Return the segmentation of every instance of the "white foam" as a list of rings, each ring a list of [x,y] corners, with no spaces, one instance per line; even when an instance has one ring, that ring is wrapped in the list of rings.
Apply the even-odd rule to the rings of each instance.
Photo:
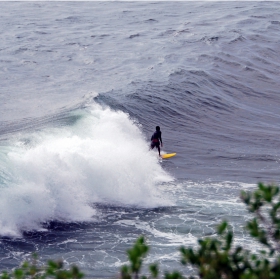
[[[0,181],[1,192],[0,203],[0,234],[17,235],[23,230],[42,230],[42,223],[50,220],[67,221],[87,221],[95,218],[96,212],[92,206],[94,202],[114,203],[128,206],[132,205],[140,207],[154,207],[170,204],[157,187],[159,183],[169,181],[173,178],[161,168],[156,153],[148,150],[148,145],[138,126],[125,113],[104,108],[96,104],[84,111],[73,112],[83,116],[73,125],[60,128],[47,128],[43,131],[21,136],[29,139],[31,144],[27,145],[20,141],[10,147],[0,167],[6,170],[6,177]]]

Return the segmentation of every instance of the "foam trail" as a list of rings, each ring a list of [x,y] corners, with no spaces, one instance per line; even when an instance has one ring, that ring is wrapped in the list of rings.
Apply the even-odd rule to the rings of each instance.
[[[0,205],[0,235],[18,235],[24,230],[42,230],[42,222],[53,220],[68,222],[75,221],[88,221],[93,219],[96,213],[92,205],[94,202],[112,203],[120,205],[147,207],[153,207],[171,204],[156,187],[160,183],[172,180],[171,176],[162,169],[154,152],[148,150],[147,144],[138,126],[125,113],[113,111],[95,104],[85,110],[71,113],[81,117],[74,125],[65,126],[61,128],[46,128],[42,131],[30,134],[22,133],[21,138],[28,139],[28,143],[18,140],[16,144],[6,147],[2,147],[0,166],[0,186],[1,190]]]

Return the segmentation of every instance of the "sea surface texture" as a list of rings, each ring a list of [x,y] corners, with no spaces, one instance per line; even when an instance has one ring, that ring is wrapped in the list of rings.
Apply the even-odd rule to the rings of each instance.
[[[182,245],[196,247],[198,238],[215,234],[217,224],[225,218],[229,221],[236,235],[235,242],[247,248],[258,248],[243,228],[249,215],[240,199],[240,190],[254,190],[258,182],[278,184],[280,169],[280,2],[146,2],[0,2],[0,9],[0,233],[0,271],[13,268],[36,252],[42,264],[49,259],[63,259],[66,266],[76,263],[88,278],[117,278],[121,266],[127,262],[126,251],[140,235],[144,235],[151,248],[147,259],[147,263],[158,262],[161,271],[179,269],[186,277],[195,272],[190,268],[181,266],[178,248]],[[177,152],[176,157],[162,161],[155,150],[149,150],[150,137],[158,124],[162,129],[163,153]]]

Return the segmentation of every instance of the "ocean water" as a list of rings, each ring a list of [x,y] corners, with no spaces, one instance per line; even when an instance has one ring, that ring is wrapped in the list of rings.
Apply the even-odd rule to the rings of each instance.
[[[241,190],[254,190],[258,182],[279,183],[280,115],[279,77],[280,71],[280,2],[225,2],[36,2],[0,2],[0,191],[0,270],[12,269],[36,252],[42,263],[49,259],[63,259],[66,265],[77,264],[88,278],[117,278],[121,266],[127,262],[126,251],[140,235],[144,235],[151,246],[147,262],[158,262],[162,271],[177,269],[187,276],[195,272],[189,267],[181,267],[178,249],[181,245],[196,246],[199,237],[215,235],[216,224],[226,218],[232,226],[236,237],[235,242],[249,248],[258,248],[243,229],[249,215],[239,197]],[[157,125],[161,126],[164,152],[178,152],[175,158],[160,160],[155,150],[149,151],[149,140]]]

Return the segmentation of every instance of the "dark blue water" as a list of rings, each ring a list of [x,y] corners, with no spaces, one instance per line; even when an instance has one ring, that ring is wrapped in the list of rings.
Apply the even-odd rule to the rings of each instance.
[[[220,220],[229,219],[236,235],[235,243],[258,248],[248,237],[243,227],[248,215],[239,198],[241,189],[253,190],[259,181],[279,183],[279,124],[280,22],[280,2],[239,2],[4,2],[0,4],[1,41],[0,50],[0,186],[1,192],[0,201],[0,269],[12,269],[36,251],[42,263],[48,259],[63,259],[66,265],[75,263],[91,278],[117,278],[119,269],[126,261],[126,251],[140,234],[144,234],[152,248],[146,262],[158,262],[163,270],[178,268],[187,276],[192,272],[190,268],[181,268],[178,247],[182,245],[193,246],[199,237],[215,234],[215,227]],[[159,161],[156,151],[149,151],[149,140],[157,125],[161,125],[164,152],[178,152],[175,158]]]

